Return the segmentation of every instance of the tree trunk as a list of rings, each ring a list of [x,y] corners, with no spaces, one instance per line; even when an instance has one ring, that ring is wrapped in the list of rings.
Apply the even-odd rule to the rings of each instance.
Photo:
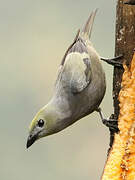
[[[135,179],[135,54],[133,59],[135,44],[135,6],[124,4],[124,0],[118,0],[117,4],[116,13],[116,25],[115,48],[115,56],[123,55],[123,58],[119,60],[125,64],[123,69],[115,67],[113,77],[113,91],[114,113],[114,118],[118,120],[118,125],[120,132],[114,135],[114,132],[111,132],[111,148],[105,166],[102,178],[102,180],[130,180]],[[114,142],[112,141],[114,136]],[[132,59],[132,64],[131,62]]]
[[[123,55],[123,59],[122,57],[121,62],[123,62],[127,64],[129,66],[132,59],[135,46],[135,6],[128,5],[124,5],[122,0],[118,0],[116,14],[116,27],[115,46],[115,56],[122,55]],[[113,82],[113,91],[114,109],[114,115],[116,119],[118,119],[119,111],[119,104],[118,97],[121,86],[121,80],[123,72],[123,70],[116,67],[115,69],[114,67]]]

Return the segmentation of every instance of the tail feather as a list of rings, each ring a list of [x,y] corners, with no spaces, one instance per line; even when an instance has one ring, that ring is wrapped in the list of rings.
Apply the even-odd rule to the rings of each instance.
[[[82,31],[83,36],[89,37],[90,39],[91,35],[92,29],[95,17],[98,9],[97,9],[91,13]]]

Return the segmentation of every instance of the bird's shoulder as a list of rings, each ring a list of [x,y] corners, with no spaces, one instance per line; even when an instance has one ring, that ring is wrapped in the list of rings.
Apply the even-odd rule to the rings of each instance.
[[[68,48],[61,62],[62,67],[65,63],[65,61],[66,61],[69,54],[75,54],[75,53],[79,56],[81,56],[83,54],[88,54],[88,52],[87,47],[85,42],[81,36],[80,37],[78,33],[77,35],[73,42]]]
[[[59,70],[58,77],[56,83],[61,82],[62,84],[66,84],[71,90],[73,93],[77,93],[81,92],[87,87],[90,82],[91,78],[91,62],[90,57],[88,53],[87,47],[84,40],[78,35],[75,39],[73,43],[70,45],[65,54],[61,63]]]

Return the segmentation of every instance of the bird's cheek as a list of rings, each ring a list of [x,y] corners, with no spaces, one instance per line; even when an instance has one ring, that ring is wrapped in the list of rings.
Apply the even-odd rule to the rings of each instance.
[[[45,136],[46,132],[45,130],[44,130],[40,132],[38,136],[38,140],[39,139]]]

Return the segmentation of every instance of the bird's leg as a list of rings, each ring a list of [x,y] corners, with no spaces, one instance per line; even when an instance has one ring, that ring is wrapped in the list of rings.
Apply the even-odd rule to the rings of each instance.
[[[119,132],[117,120],[115,119],[110,119],[112,118],[108,119],[105,119],[102,113],[101,108],[99,108],[98,107],[97,112],[99,112],[100,116],[102,121],[105,126],[109,127],[110,131],[114,131],[112,132],[118,133]]]
[[[123,68],[123,64],[122,63],[117,61],[119,59],[123,57],[123,55],[118,56],[113,58],[109,58],[111,59],[102,57],[100,59],[108,63],[109,64],[114,66],[117,67]]]

